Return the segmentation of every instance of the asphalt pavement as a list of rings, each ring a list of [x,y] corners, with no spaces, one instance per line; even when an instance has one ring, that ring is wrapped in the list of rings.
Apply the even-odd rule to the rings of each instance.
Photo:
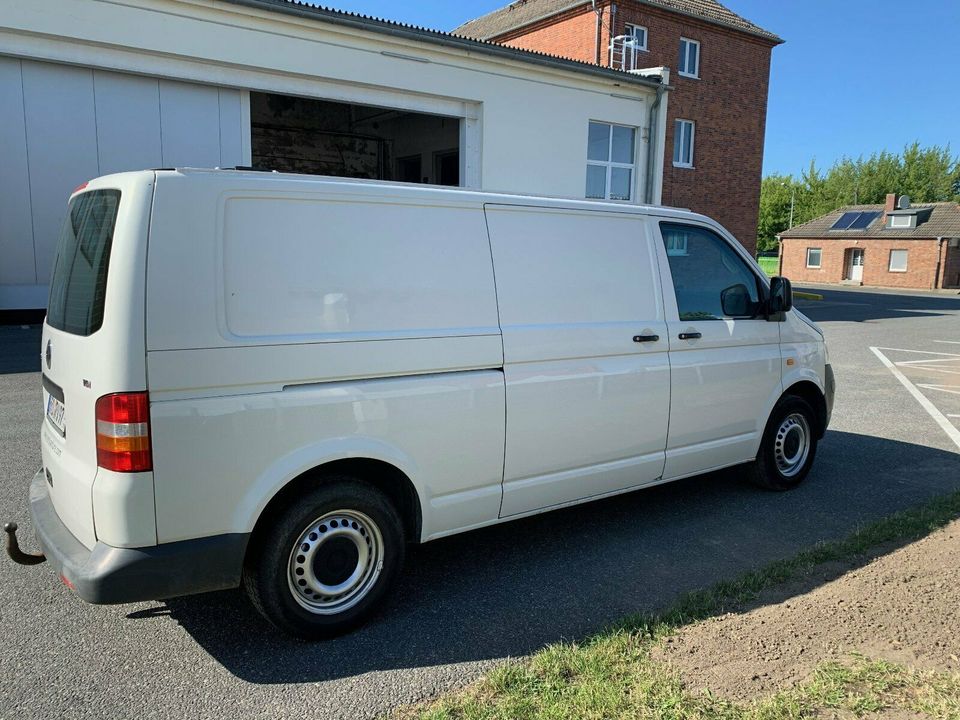
[[[823,541],[843,537],[862,524],[960,488],[960,449],[935,414],[960,428],[960,395],[927,386],[960,387],[951,354],[960,355],[960,297],[943,294],[901,294],[817,288],[825,300],[797,304],[826,330],[839,390],[833,419],[808,481],[796,491],[780,494],[759,491],[744,483],[738,471],[719,473],[440,540],[411,550],[400,586],[373,623],[345,638],[310,645],[279,636],[256,615],[239,591],[128,606],[96,607],[81,602],[43,565],[26,568],[0,558],[0,718],[260,718],[367,718],[466,684],[503,659],[527,654],[552,641],[578,639],[630,613],[663,607],[685,591],[730,578]],[[26,545],[32,536],[27,505],[27,485],[39,463],[38,428],[40,421],[39,328],[0,327],[0,520],[18,520]],[[927,402],[926,406],[872,349],[876,346]],[[941,363],[901,363],[943,358]]]

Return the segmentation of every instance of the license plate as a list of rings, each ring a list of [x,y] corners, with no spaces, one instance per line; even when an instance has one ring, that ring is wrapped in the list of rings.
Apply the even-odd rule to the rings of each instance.
[[[47,417],[61,435],[65,434],[65,405],[53,395],[48,395],[46,411]]]

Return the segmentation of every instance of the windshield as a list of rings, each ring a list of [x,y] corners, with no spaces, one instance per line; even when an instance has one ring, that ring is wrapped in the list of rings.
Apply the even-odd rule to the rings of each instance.
[[[57,254],[52,275],[47,313],[47,325],[77,335],[88,336],[99,330],[102,325],[109,263],[114,230],[121,193],[117,190],[93,190],[76,195],[69,204],[68,213],[61,230]]]

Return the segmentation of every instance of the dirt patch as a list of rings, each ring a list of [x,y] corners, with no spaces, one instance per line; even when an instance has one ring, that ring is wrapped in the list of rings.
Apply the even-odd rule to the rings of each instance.
[[[685,686],[694,691],[708,689],[729,700],[748,700],[806,680],[820,661],[846,658],[853,652],[918,668],[957,672],[960,665],[960,520],[911,545],[881,555],[864,566],[844,572],[842,567],[822,567],[788,587],[778,589],[759,599],[754,608],[741,613],[726,615],[686,628],[654,649],[653,657],[671,664],[681,672]]]

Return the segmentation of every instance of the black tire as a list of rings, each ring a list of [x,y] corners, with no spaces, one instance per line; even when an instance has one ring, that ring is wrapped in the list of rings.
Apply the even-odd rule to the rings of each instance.
[[[368,619],[395,581],[403,564],[405,541],[401,519],[390,501],[382,492],[355,477],[339,475],[325,478],[323,483],[265,517],[263,527],[258,529],[246,559],[243,576],[243,586],[253,605],[271,624],[289,635],[308,640],[332,638],[356,628]],[[322,595],[310,588],[342,587],[359,572],[355,595]],[[351,562],[356,569],[349,576]]]
[[[765,429],[756,459],[748,467],[748,478],[756,485],[768,490],[783,491],[796,487],[806,478],[814,461],[816,453],[818,429],[816,415],[808,402],[798,396],[786,395],[780,399],[772,412]],[[798,431],[790,422],[799,424],[808,444],[806,456],[801,458],[802,452],[794,446],[798,444]],[[786,461],[795,456],[798,460],[792,464]]]

